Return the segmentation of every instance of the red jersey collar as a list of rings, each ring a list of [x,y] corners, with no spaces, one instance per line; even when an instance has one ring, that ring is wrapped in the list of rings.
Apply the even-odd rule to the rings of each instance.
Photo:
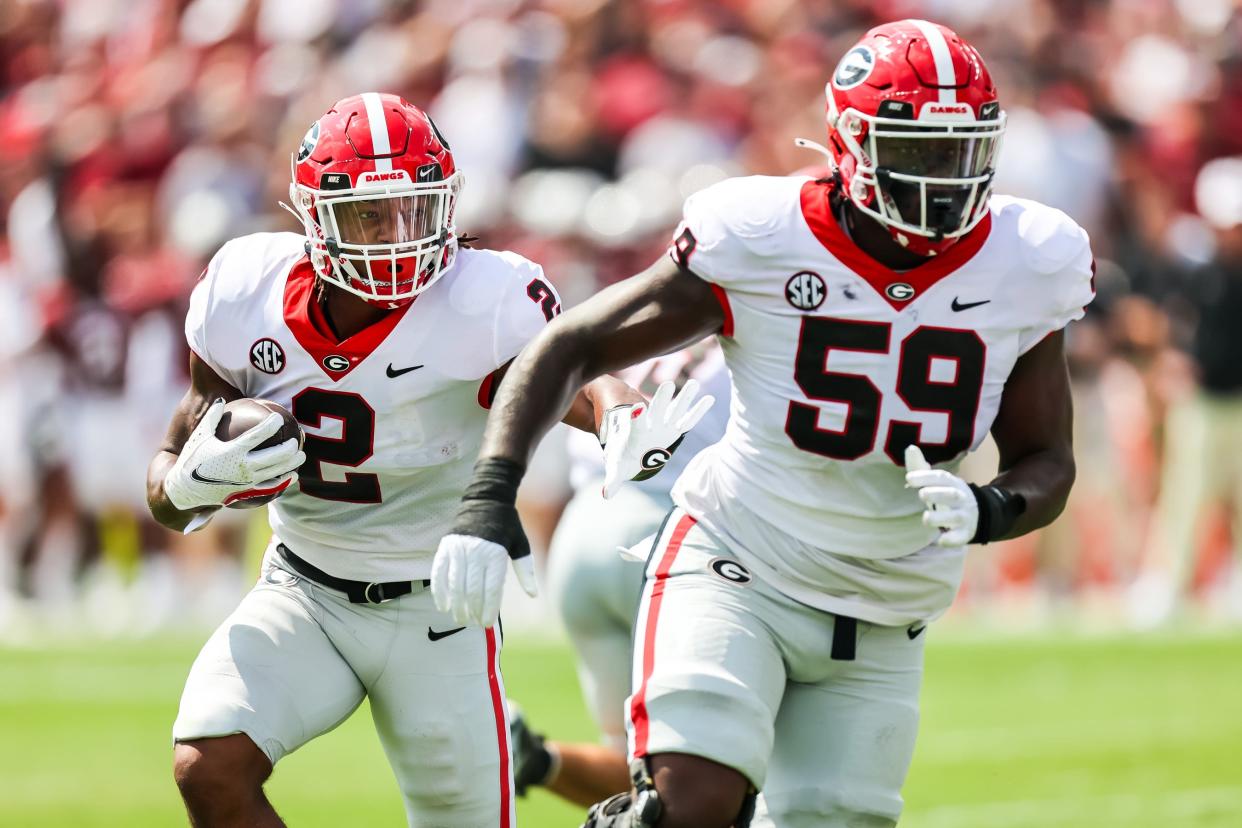
[[[865,281],[896,310],[903,310],[935,284],[974,257],[989,236],[991,227],[991,212],[987,213],[977,226],[944,252],[909,270],[895,271],[866,254],[844,231],[832,211],[830,196],[834,184],[811,179],[802,186],[800,196],[802,214],[813,235],[838,260]]]
[[[291,269],[287,279],[284,296],[284,314],[286,325],[302,347],[331,380],[338,381],[348,374],[381,344],[401,320],[412,303],[391,311],[375,323],[340,342],[325,333],[327,326],[313,295],[317,277],[307,258],[302,258]],[[312,318],[311,313],[318,313],[319,325]]]

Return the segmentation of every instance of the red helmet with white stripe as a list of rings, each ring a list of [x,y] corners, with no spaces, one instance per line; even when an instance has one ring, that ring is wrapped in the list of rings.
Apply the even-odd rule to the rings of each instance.
[[[463,179],[455,167],[450,149],[426,113],[394,94],[365,93],[341,99],[311,127],[292,157],[291,197],[295,213],[304,224],[311,263],[321,278],[372,303],[394,308],[406,304],[437,280],[457,250],[453,222],[455,201]]]
[[[986,215],[996,160],[1005,123],[991,76],[977,50],[948,28],[927,21],[910,19],[881,25],[869,31],[841,60],[826,88],[829,149],[849,198],[857,208],[886,226],[896,241],[914,252],[927,256],[940,253],[969,231]]]

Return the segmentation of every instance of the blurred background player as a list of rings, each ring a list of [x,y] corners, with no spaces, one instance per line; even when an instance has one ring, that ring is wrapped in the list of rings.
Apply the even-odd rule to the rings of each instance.
[[[1196,575],[1198,550],[1211,508],[1223,506],[1230,518],[1236,556],[1222,591],[1228,613],[1242,619],[1242,555],[1237,555],[1237,539],[1242,537],[1242,324],[1242,164],[1242,159],[1220,159],[1208,163],[1198,175],[1195,190],[1197,208],[1213,227],[1213,257],[1187,273],[1181,295],[1188,300],[1196,331],[1191,352],[1199,388],[1186,383],[1179,389],[1178,402],[1170,409],[1165,430],[1165,463],[1142,573],[1130,593],[1130,614],[1138,627],[1159,626],[1182,609]]]
[[[525,548],[512,506],[524,461],[583,380],[717,332],[734,385],[726,437],[694,458],[674,488],[675,507],[653,546],[635,628],[634,670],[627,725],[634,790],[591,808],[591,827],[742,828],[750,824],[792,826],[896,825],[915,742],[926,626],[948,610],[962,579],[966,545],[1020,536],[1051,523],[1064,509],[1073,481],[1072,411],[1063,331],[1094,297],[1094,262],[1087,234],[1064,213],[1035,202],[990,194],[1004,121],[996,86],[977,51],[952,30],[912,18],[875,27],[843,55],[825,86],[830,179],[752,177],[727,180],[689,199],[667,258],[582,304],[544,331],[518,356],[496,401],[475,475],[506,476],[485,501],[465,502],[435,557],[469,567],[467,577],[432,585],[439,605],[478,620],[475,571],[497,553]],[[1000,452],[999,473],[982,486],[958,477],[960,460],[991,432]]]
[[[575,493],[562,514],[550,548],[547,569],[547,590],[576,652],[579,684],[603,744],[567,743],[545,738],[515,705],[512,714],[515,785],[520,796],[532,785],[540,785],[584,807],[629,787],[629,774],[626,760],[624,702],[630,690],[633,623],[642,586],[645,547],[622,553],[654,534],[673,506],[670,492],[682,470],[699,451],[721,439],[728,416],[729,380],[722,353],[714,341],[707,340],[687,349],[634,366],[617,375],[648,396],[663,382],[697,380],[702,392],[717,402],[686,436],[660,473],[650,479],[620,485],[620,481],[608,481],[611,490],[605,493],[604,467],[597,442],[584,432],[569,432],[570,481]]]

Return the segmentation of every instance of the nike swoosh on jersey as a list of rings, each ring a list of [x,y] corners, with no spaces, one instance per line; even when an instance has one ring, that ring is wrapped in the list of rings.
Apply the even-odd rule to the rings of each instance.
[[[910,640],[914,640],[927,628],[925,624],[917,627],[912,626],[907,629],[907,635]]]
[[[429,627],[427,631],[427,636],[430,641],[434,642],[450,636],[462,631],[466,628],[464,627],[465,626],[443,631],[436,631]]]
[[[963,311],[989,303],[992,300],[983,300],[975,302],[965,303],[960,303],[957,297],[954,297],[951,303],[951,307],[953,311],[958,312]]]
[[[250,483],[211,478],[204,476],[199,473],[197,467],[191,471],[191,478],[196,481],[212,485],[245,486],[251,485]]]
[[[395,369],[391,362],[386,369],[386,373],[389,378],[395,378],[420,368],[425,367],[421,364],[401,369]]]

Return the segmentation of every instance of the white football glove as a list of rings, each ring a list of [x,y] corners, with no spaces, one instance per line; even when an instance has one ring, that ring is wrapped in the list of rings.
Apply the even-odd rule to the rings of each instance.
[[[467,535],[451,534],[443,537],[438,546],[431,573],[431,588],[437,609],[451,615],[457,623],[491,627],[498,619],[508,563],[511,559],[518,582],[529,596],[535,597],[538,591],[533,566],[533,557],[530,553],[512,559],[504,547],[492,541]]]
[[[164,490],[171,504],[181,511],[223,506],[242,498],[281,492],[297,479],[296,471],[307,459],[294,437],[272,447],[254,450],[256,446],[279,431],[282,423],[281,415],[273,413],[234,440],[224,441],[215,436],[226,402],[218,398],[208,409],[186,442],[176,462],[164,479]]]
[[[648,403],[617,406],[606,412],[600,435],[604,451],[605,471],[603,497],[610,498],[626,481],[646,479],[663,468],[683,436],[697,424],[714,403],[714,397],[707,395],[696,401],[700,385],[695,379],[688,379],[678,394],[672,381],[663,382]]]
[[[923,524],[940,530],[940,535],[936,542],[941,547],[964,547],[976,533],[979,517],[978,503],[973,492],[963,479],[945,470],[931,468],[918,446],[912,444],[905,449],[906,486],[918,489],[918,495],[926,507],[923,516]]]

